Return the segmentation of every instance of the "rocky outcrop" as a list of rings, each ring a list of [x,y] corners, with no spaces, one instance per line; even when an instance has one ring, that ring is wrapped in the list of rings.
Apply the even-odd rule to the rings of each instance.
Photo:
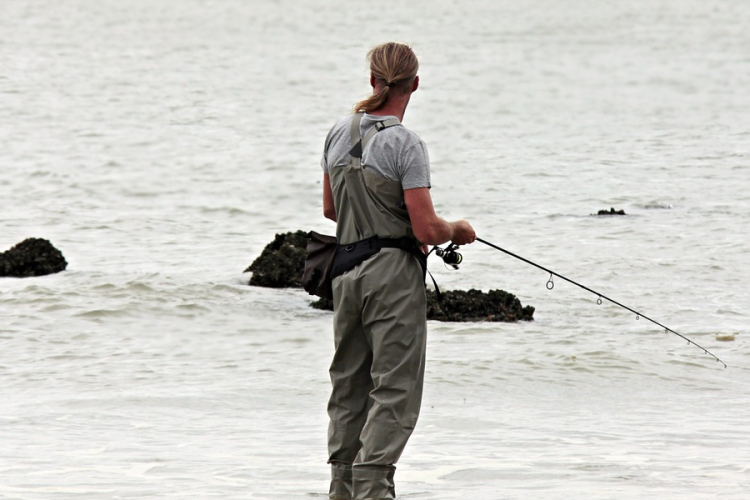
[[[442,300],[438,300],[436,293],[428,290],[427,295],[428,303],[427,318],[440,321],[479,321],[502,322],[532,321],[535,308],[531,306],[523,306],[517,296],[502,290],[491,290],[487,293],[474,289],[466,291],[448,291],[442,292]]]
[[[47,240],[39,238],[28,238],[17,244],[5,252],[0,253],[0,277],[29,277],[40,276],[57,273],[66,269],[67,263],[62,253]]]
[[[522,306],[518,298],[512,294],[501,290],[491,290],[485,293],[479,290],[472,289],[467,291],[442,291],[442,300],[438,300],[437,293],[427,290],[427,318],[431,320],[465,322],[485,321],[504,322],[529,321],[533,320],[534,306]],[[307,233],[302,231],[275,234],[274,240],[265,247],[261,254],[244,272],[253,272],[249,285],[274,288],[301,287],[300,281],[304,268],[304,262],[306,255]],[[324,310],[334,310],[331,300],[320,299],[311,303],[312,307]]]
[[[274,240],[265,247],[261,253],[244,272],[252,272],[249,285],[273,288],[301,287],[301,278],[303,274],[307,243],[307,232],[297,231],[280,234],[276,234]]]
[[[611,210],[599,210],[597,214],[596,215],[600,216],[621,215],[626,215],[625,211],[621,209],[622,210],[615,210],[613,207],[609,209]]]

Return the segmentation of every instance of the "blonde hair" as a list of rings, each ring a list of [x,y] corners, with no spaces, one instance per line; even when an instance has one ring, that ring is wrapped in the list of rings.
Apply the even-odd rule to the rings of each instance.
[[[377,81],[383,83],[380,91],[357,103],[354,107],[354,112],[364,112],[368,113],[379,109],[386,103],[392,91],[407,92],[417,74],[419,67],[418,59],[409,45],[393,42],[388,42],[374,47],[368,52],[367,57],[370,64],[370,71]]]

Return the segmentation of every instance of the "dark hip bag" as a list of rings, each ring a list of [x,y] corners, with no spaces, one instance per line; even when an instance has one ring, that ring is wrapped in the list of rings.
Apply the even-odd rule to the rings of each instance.
[[[303,288],[312,295],[332,300],[332,280],[357,266],[379,252],[383,248],[398,248],[416,256],[426,276],[427,256],[418,248],[415,239],[406,237],[394,239],[375,236],[345,245],[337,245],[335,237],[324,235],[311,231],[308,236],[307,256],[302,281]]]

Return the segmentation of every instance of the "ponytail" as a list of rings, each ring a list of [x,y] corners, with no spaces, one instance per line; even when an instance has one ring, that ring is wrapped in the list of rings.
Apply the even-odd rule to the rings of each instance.
[[[363,112],[367,113],[378,110],[387,103],[389,95],[393,92],[407,92],[416,77],[419,66],[416,55],[408,45],[392,42],[388,42],[372,48],[368,53],[367,58],[370,64],[371,75],[382,84],[378,92],[359,102],[354,107],[354,112]]]

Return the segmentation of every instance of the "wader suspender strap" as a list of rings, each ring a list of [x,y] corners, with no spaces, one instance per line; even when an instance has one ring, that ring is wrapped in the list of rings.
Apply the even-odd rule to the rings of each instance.
[[[385,129],[393,126],[400,125],[400,121],[396,118],[392,118],[387,120],[377,122],[374,128],[369,131],[362,140],[362,149],[364,150],[365,146],[374,135],[378,132]]]
[[[338,249],[336,254],[341,256],[343,248],[345,252],[354,251],[359,244],[359,258],[354,257],[346,262],[339,260],[337,265],[335,259],[332,271],[332,277],[342,274],[375,253],[381,248],[399,248],[415,256],[419,261],[423,269],[425,277],[428,273],[433,282],[438,301],[442,303],[442,295],[435,279],[427,269],[427,256],[422,253],[421,249],[409,247],[408,243],[402,239],[381,239],[376,236]],[[355,113],[352,121],[350,131],[350,155],[361,160],[364,148],[376,133],[390,127],[400,125],[400,121],[396,117],[377,122],[373,128],[362,138],[360,132],[360,126],[363,113]],[[363,243],[366,249],[362,249]]]
[[[393,126],[400,125],[400,121],[396,118],[392,118],[377,122],[373,128],[362,138],[360,132],[360,124],[363,113],[356,113],[353,118],[350,131],[350,144],[351,148],[349,154],[356,158],[362,158],[363,151],[368,142],[377,132]]]
[[[361,158],[363,150],[361,142],[360,125],[363,114],[361,113],[356,113],[352,120],[350,132],[350,144],[351,148],[349,154],[353,157],[357,158]]]

